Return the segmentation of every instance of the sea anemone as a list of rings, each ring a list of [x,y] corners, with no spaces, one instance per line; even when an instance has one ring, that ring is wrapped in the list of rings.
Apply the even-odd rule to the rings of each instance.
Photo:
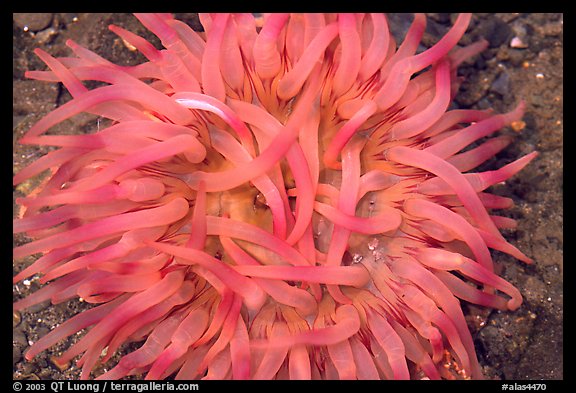
[[[470,172],[510,144],[509,136],[486,137],[523,116],[523,102],[508,113],[448,108],[460,84],[456,67],[488,46],[485,40],[457,48],[472,16],[462,13],[439,42],[417,54],[426,23],[424,15],[416,14],[403,42],[398,46],[383,14],[264,14],[216,14],[199,16],[205,32],[200,33],[168,14],[135,14],[139,21],[160,39],[163,49],[116,25],[109,28],[148,59],[136,66],[118,66],[74,42],[66,42],[76,57],[56,58],[38,48],[35,52],[50,70],[26,72],[31,79],[62,83],[73,97],[29,128],[19,143],[57,147],[14,175],[14,186],[47,172],[36,189],[16,201],[21,207],[13,229],[34,239],[13,249],[15,261],[37,254],[38,259],[15,275],[14,283],[39,274],[43,288],[13,304],[17,311],[49,299],[55,304],[77,297],[94,306],[59,325],[32,345],[25,356],[28,360],[67,337],[85,330],[83,337],[53,361],[62,366],[78,356],[83,378],[89,378],[97,362],[106,362],[129,342],[141,345],[97,377],[105,379],[141,375],[147,378],[208,379],[458,379],[483,378],[461,305],[462,301],[503,310],[516,310],[523,301],[519,290],[496,274],[489,249],[499,250],[529,264],[530,259],[503,238],[500,228],[514,228],[515,221],[492,212],[510,207],[513,200],[487,192],[488,187],[511,178],[537,155],[533,152],[495,171]],[[91,134],[54,135],[50,128],[84,111],[107,120]]]

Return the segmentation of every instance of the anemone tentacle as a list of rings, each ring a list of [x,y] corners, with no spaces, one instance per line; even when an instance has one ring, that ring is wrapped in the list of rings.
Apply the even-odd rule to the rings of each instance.
[[[269,14],[201,14],[202,34],[167,14],[135,14],[139,21],[160,39],[163,49],[118,26],[109,28],[147,58],[136,66],[118,66],[70,40],[67,44],[77,57],[56,58],[41,50],[35,52],[50,70],[27,71],[28,78],[64,84],[73,98],[34,124],[19,142],[58,148],[14,175],[15,186],[48,171],[48,177],[28,195],[15,200],[22,207],[13,229],[33,239],[14,248],[15,260],[40,253],[35,263],[18,269],[14,282],[39,274],[43,288],[13,304],[17,311],[49,299],[55,304],[78,296],[94,307],[66,321],[31,346],[25,357],[29,360],[65,338],[84,330],[87,334],[55,360],[60,366],[77,357],[82,379],[91,377],[98,361],[112,365],[99,379],[139,375],[147,378],[334,379],[483,378],[460,302],[515,311],[522,303],[521,291],[495,274],[490,248],[504,252],[528,263],[532,261],[503,237],[499,229],[515,227],[516,222],[495,212],[512,206],[511,199],[491,194],[488,188],[520,172],[538,154],[529,154],[501,168],[478,173],[470,172],[510,144],[512,137],[491,135],[522,116],[526,105],[521,102],[510,113],[448,108],[459,85],[456,67],[488,46],[485,40],[457,49],[472,16],[464,13],[434,46],[416,53],[427,21],[418,13],[400,46],[390,32],[385,14]],[[56,135],[49,130],[83,111],[111,120],[108,126],[87,135]],[[113,355],[129,342],[141,342],[140,347],[112,364]],[[100,86],[89,90],[84,81],[98,81]]]

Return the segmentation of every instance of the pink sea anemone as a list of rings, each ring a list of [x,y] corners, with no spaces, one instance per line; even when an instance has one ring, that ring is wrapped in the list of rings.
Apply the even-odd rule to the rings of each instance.
[[[511,199],[488,193],[486,189],[513,176],[536,156],[533,152],[495,171],[470,172],[512,142],[508,136],[486,137],[523,116],[524,103],[507,113],[448,108],[458,89],[457,66],[486,48],[485,40],[457,48],[472,16],[460,14],[447,34],[429,49],[416,54],[425,26],[425,17],[418,13],[400,46],[389,32],[386,16],[378,14],[271,14],[259,19],[250,14],[212,14],[199,17],[206,32],[198,33],[168,14],[136,14],[138,20],[162,40],[163,50],[117,25],[109,28],[149,60],[136,66],[118,66],[72,41],[67,42],[76,57],[55,58],[40,49],[35,52],[51,70],[27,72],[29,78],[62,83],[74,98],[35,123],[19,143],[58,147],[15,174],[15,186],[48,170],[49,174],[31,194],[17,200],[22,209],[13,229],[34,239],[13,249],[15,261],[37,253],[38,259],[14,276],[14,283],[40,273],[43,288],[13,304],[17,311],[49,299],[55,304],[77,297],[95,306],[64,322],[31,346],[26,360],[85,328],[85,335],[54,361],[64,364],[78,356],[83,378],[88,378],[97,362],[107,362],[125,342],[140,342],[140,347],[110,366],[99,378],[145,375],[149,380],[173,376],[184,379],[338,379],[483,378],[461,306],[462,301],[503,310],[519,308],[523,298],[517,289],[494,273],[489,247],[530,263],[530,259],[505,240],[499,229],[515,227],[515,221],[492,213],[512,206]],[[111,120],[110,125],[87,135],[50,135],[49,128],[83,111]],[[105,82],[90,91],[82,81]]]

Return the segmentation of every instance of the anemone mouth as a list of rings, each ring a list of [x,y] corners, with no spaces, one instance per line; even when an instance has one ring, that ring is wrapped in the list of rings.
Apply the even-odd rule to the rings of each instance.
[[[49,299],[55,304],[78,296],[94,306],[65,322],[35,343],[26,354],[27,359],[85,328],[86,334],[56,360],[61,365],[75,358],[86,379],[98,362],[107,362],[124,342],[142,341],[140,346],[98,378],[118,378],[137,373],[154,380],[172,375],[185,379],[336,379],[483,378],[460,305],[463,301],[504,310],[518,308],[523,300],[519,290],[495,274],[489,249],[503,251],[527,263],[531,260],[502,237],[500,229],[514,227],[515,221],[492,214],[512,202],[485,190],[511,177],[537,156],[533,152],[493,172],[470,172],[510,143],[507,137],[491,138],[472,148],[468,147],[522,117],[523,103],[509,113],[447,109],[458,87],[456,68],[487,46],[484,40],[459,49],[457,45],[471,18],[462,13],[447,34],[427,50],[416,53],[426,22],[419,13],[398,47],[383,15],[270,14],[259,20],[251,15],[202,15],[205,33],[200,34],[168,14],[135,14],[142,24],[161,39],[163,50],[119,26],[109,28],[148,59],[137,66],[120,67],[71,41],[66,43],[77,57],[55,58],[39,49],[35,52],[50,70],[28,72],[29,78],[62,83],[74,98],[39,121],[26,133],[19,143],[58,147],[19,172],[13,179],[17,185],[47,170],[50,175],[29,195],[16,201],[22,208],[13,230],[35,239],[13,249],[15,260],[36,254],[42,255],[14,277],[14,283],[40,273],[45,287],[13,304],[16,311]],[[87,135],[47,135],[48,129],[84,111],[112,120],[109,126]],[[95,80],[105,84],[89,91],[83,82]]]

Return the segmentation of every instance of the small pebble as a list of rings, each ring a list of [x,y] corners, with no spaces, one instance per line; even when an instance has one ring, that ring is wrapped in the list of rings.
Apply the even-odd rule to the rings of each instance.
[[[20,324],[21,320],[21,316],[19,312],[17,311],[13,311],[13,328]]]
[[[54,28],[50,27],[50,28],[44,30],[35,35],[36,41],[40,44],[45,44],[49,43],[56,37],[58,33],[57,32]]]
[[[510,42],[510,46],[513,48],[519,49],[523,49],[528,47],[528,44],[523,41],[522,39],[517,36],[514,36]]]
[[[70,363],[68,362],[61,362],[56,356],[52,356],[50,359],[51,363],[55,366],[61,371],[65,371],[66,370],[70,367]]]
[[[526,123],[524,121],[520,120],[516,121],[513,121],[510,126],[514,131],[518,132],[522,130],[526,127]]]
[[[378,239],[374,238],[368,244],[368,248],[370,251],[374,251],[378,245],[379,242]]]

